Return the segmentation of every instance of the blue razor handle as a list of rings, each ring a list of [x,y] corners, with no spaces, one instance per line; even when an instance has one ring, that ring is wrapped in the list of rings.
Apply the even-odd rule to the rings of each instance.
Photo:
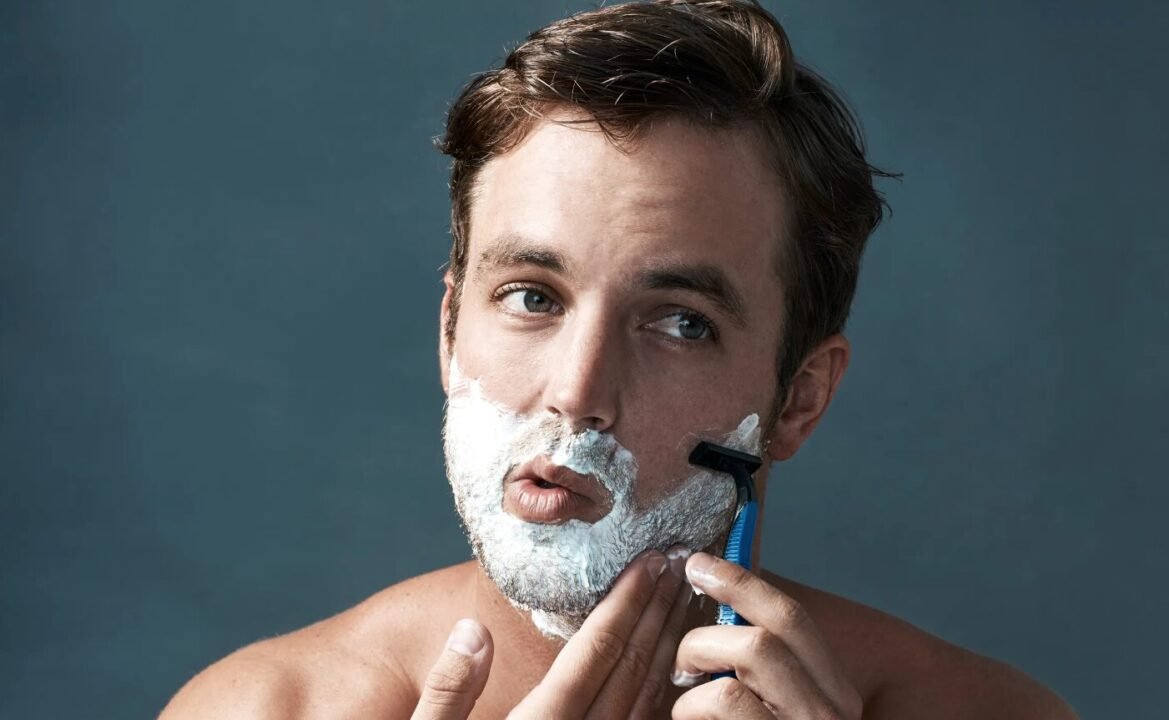
[[[702,441],[691,454],[689,459],[691,463],[729,474],[735,479],[738,498],[738,509],[731,528],[722,558],[747,570],[751,569],[751,555],[758,510],[752,473],[762,465],[762,458]],[[746,625],[750,624],[729,605],[719,604],[716,624],[723,625]],[[712,674],[712,679],[735,676],[733,671]]]
[[[751,553],[757,514],[757,503],[752,500],[741,505],[732,526],[723,555],[724,559],[748,570],[751,566]],[[718,604],[717,625],[751,625],[748,621],[727,604]],[[712,680],[727,677],[736,678],[734,671],[726,671],[712,674]]]
[[[731,530],[723,556],[725,560],[732,562],[747,570],[751,569],[751,551],[757,515],[757,503],[752,500],[742,505],[738,511]],[[729,605],[720,604],[718,610],[717,625],[746,625],[750,624]]]

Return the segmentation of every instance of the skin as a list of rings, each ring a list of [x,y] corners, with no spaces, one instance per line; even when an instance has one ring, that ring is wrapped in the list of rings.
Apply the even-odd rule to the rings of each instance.
[[[955,647],[887,615],[766,572],[748,573],[698,549],[673,548],[667,557],[655,552],[641,555],[621,574],[614,588],[567,645],[542,637],[472,562],[396,584],[336,617],[241,650],[198,675],[170,702],[164,718],[241,717],[561,717],[1074,718],[1074,713],[1055,695],[1012,668]],[[775,395],[783,291],[772,262],[783,238],[782,194],[753,135],[745,131],[708,131],[677,122],[659,122],[628,152],[619,151],[599,133],[543,121],[520,145],[485,167],[472,213],[468,268],[453,338],[439,349],[444,389],[452,355],[493,401],[523,414],[549,410],[574,427],[610,432],[639,459],[636,500],[650,505],[687,473],[686,456],[697,435],[729,433],[750,412],[765,418]],[[790,459],[822,419],[849,362],[849,344],[842,335],[825,339],[804,359],[778,420],[763,438],[770,461]],[[701,268],[717,270],[739,298],[737,314],[706,292],[644,283],[647,270]],[[710,627],[713,600],[729,602],[752,622],[752,627]],[[729,668],[738,676],[683,688],[669,681]],[[448,275],[440,322],[445,326],[454,292]],[[766,490],[767,464],[756,475],[761,494]],[[706,593],[696,600],[690,585]]]

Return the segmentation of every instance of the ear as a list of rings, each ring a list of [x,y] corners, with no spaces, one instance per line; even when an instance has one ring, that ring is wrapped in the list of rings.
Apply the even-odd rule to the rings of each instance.
[[[826,411],[850,361],[850,344],[842,334],[836,334],[822,341],[809,353],[792,379],[786,401],[778,419],[768,438],[768,456],[773,461],[787,460],[794,456],[799,448],[811,434]]]
[[[445,288],[440,310],[439,345],[440,376],[444,394],[449,394],[449,381],[450,363],[453,351],[447,330],[451,315],[451,304],[454,298],[454,287],[452,273],[448,270],[445,274],[443,280]]]

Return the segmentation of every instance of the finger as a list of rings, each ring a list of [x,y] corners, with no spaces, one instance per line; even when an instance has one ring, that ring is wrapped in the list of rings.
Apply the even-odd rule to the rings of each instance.
[[[754,693],[736,678],[722,678],[702,685],[683,694],[674,705],[671,716],[673,720],[739,719],[754,720],[774,720],[775,717]]]
[[[843,711],[815,682],[806,669],[783,641],[763,628],[746,626],[712,626],[697,628],[686,635],[678,648],[675,673],[681,677],[698,677],[704,674],[733,670],[738,680],[763,701],[777,708],[819,709]]]
[[[667,568],[667,560],[663,554],[655,551],[640,556],[621,573],[609,594],[601,601],[584,622],[581,628],[562,649],[543,680],[525,699],[521,706],[538,714],[542,711],[562,713],[567,710],[581,717],[597,695],[611,671],[623,654],[626,642],[652,597],[658,579]]]
[[[646,679],[629,715],[635,718],[660,716],[659,709],[666,698],[675,691],[672,675],[678,645],[689,623],[697,618],[699,612],[696,597],[688,582],[682,580],[675,595],[674,604],[664,624]],[[684,558],[680,558],[684,572]]]
[[[653,595],[630,635],[621,658],[614,667],[586,716],[588,718],[608,718],[627,717],[641,692],[664,694],[668,681],[663,670],[660,677],[650,678],[650,669],[662,639],[663,629],[672,611],[683,580],[685,562],[691,553],[688,549],[678,546],[667,551],[668,571],[659,578]],[[667,648],[671,655],[676,647],[676,638],[673,645]]]
[[[706,553],[695,553],[687,563],[687,576],[692,585],[719,601],[730,605],[751,624],[765,629],[782,640],[791,650],[826,694],[845,707],[850,707],[861,700],[843,672],[811,618],[799,603],[764,580],[735,564]]]
[[[493,656],[493,642],[490,634],[484,626],[472,619],[462,619],[455,626],[442,653],[426,678],[419,702],[412,716],[413,720],[465,720],[485,687]]]

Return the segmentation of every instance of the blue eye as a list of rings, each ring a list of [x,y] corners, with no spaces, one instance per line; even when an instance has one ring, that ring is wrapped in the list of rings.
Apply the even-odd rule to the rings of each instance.
[[[715,340],[715,330],[713,324],[701,314],[690,311],[677,311],[649,325],[672,337],[690,341]]]
[[[523,303],[525,308],[530,312],[547,312],[551,310],[552,302],[544,295],[534,290],[525,290],[523,293]]]
[[[686,339],[695,340],[705,338],[710,332],[710,326],[702,319],[695,316],[684,316],[679,318],[678,329],[680,335]]]
[[[510,311],[518,314],[537,313],[549,313],[555,311],[556,303],[540,290],[532,288],[518,288],[505,292],[500,298],[500,302]]]

